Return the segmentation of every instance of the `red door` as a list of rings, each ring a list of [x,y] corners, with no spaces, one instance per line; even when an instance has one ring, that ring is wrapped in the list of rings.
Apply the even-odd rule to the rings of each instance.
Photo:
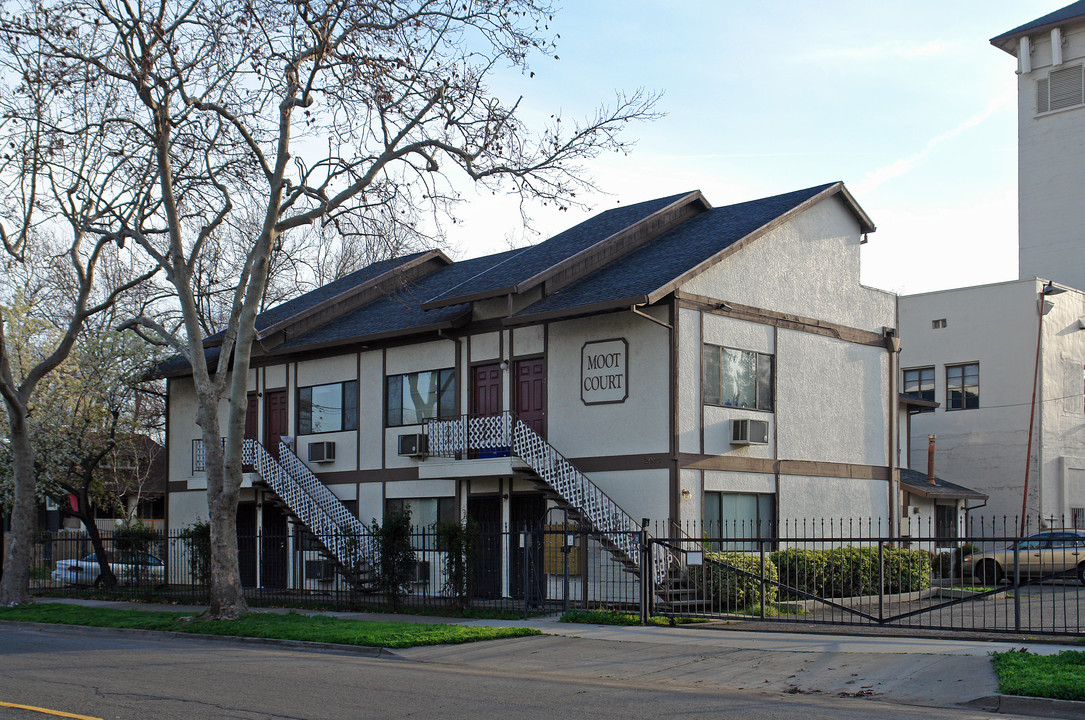
[[[518,416],[541,436],[546,437],[546,387],[545,366],[543,358],[517,361],[515,371],[515,408]]]
[[[501,412],[501,370],[500,365],[495,364],[475,367],[472,372],[472,390],[471,413],[475,415],[493,415]]]
[[[288,433],[288,426],[287,393],[284,389],[265,393],[265,446],[274,458],[278,458],[280,438]]]

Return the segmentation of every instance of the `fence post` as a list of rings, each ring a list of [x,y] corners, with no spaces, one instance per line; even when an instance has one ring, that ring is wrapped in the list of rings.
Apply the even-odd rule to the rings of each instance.
[[[524,618],[527,619],[529,614],[529,568],[528,570],[530,533],[525,526],[525,530],[520,533],[522,556],[522,587],[524,600],[523,605]]]
[[[1014,601],[1015,631],[1020,632],[1020,615],[1021,610],[1020,573],[1019,559],[1020,551],[1020,540],[1014,542]]]
[[[639,533],[640,551],[640,582],[641,586],[640,601],[640,624],[648,624],[650,612],[648,598],[651,591],[649,587],[652,576],[649,567],[651,555],[650,548],[647,541],[647,532],[648,518],[643,518],[642,523],[642,528]]]
[[[561,544],[563,559],[563,604],[562,602],[563,614],[569,612],[569,555],[573,543],[570,541],[570,537],[568,523],[568,507],[565,506],[563,516],[563,531],[561,539]]]
[[[764,541],[761,537],[758,538],[760,562],[760,617],[763,621],[766,616],[766,610],[765,606],[766,600],[766,593],[765,588],[766,580],[765,576],[766,564]],[[758,534],[760,537],[760,530]]]
[[[885,589],[884,566],[884,540],[879,539],[878,544],[878,581],[879,585],[878,600],[878,616],[879,624],[883,624],[885,619],[884,610]]]

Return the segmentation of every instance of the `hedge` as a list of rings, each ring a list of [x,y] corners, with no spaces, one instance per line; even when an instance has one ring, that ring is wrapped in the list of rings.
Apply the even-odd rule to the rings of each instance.
[[[761,564],[759,555],[739,552],[714,552],[706,554],[704,566],[689,566],[689,578],[706,592],[711,602],[729,608],[737,609],[760,603],[760,585]],[[765,605],[777,602],[778,588],[775,583],[778,579],[777,567],[768,555],[765,560]],[[753,577],[737,572],[734,568],[750,573]]]
[[[873,546],[849,546],[823,550],[809,550],[794,548],[774,552],[771,557],[778,568],[782,583],[819,597],[850,597],[878,594],[878,548]],[[897,593],[918,591],[930,587],[931,556],[926,551],[884,547],[884,592]]]

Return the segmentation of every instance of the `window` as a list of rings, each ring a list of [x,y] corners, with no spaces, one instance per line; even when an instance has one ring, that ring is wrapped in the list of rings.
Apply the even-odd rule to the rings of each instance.
[[[932,329],[942,329],[947,327],[947,320],[944,318],[932,320]]]
[[[939,547],[951,547],[955,544],[953,539],[958,538],[958,518],[959,514],[956,504],[951,505],[939,504],[935,508],[935,521],[936,523],[935,532]]]
[[[773,359],[771,355],[705,344],[704,349],[704,369],[703,400],[704,404],[772,411],[774,402],[773,395]]]
[[[1071,524],[1074,529],[1085,529],[1085,508],[1077,507],[1071,507]]]
[[[775,496],[771,494],[704,492],[704,516],[705,522],[704,535],[709,538],[744,538],[773,537],[775,533]],[[758,543],[728,542],[716,543],[717,549],[728,550],[758,550]],[[772,549],[766,543],[766,549]]]
[[[455,415],[456,384],[454,368],[441,370],[398,375],[387,377],[387,408],[386,423],[388,427],[418,424],[424,419],[450,417]]]
[[[402,514],[408,507],[411,515],[412,534],[411,543],[416,550],[430,550],[439,549],[435,524],[446,522],[457,522],[459,518],[455,497],[433,498],[385,499],[385,519],[394,514]]]
[[[1082,69],[1081,64],[1056,70],[1052,70],[1047,78],[1042,79],[1037,82],[1037,113],[1044,113],[1071,107],[1082,104],[1085,99]]]
[[[340,383],[298,388],[298,435],[306,435],[353,430],[358,428],[357,380]]]
[[[915,396],[923,400],[935,402],[935,391],[934,366],[921,368],[904,369],[904,380],[903,393]],[[920,412],[933,412],[934,408],[923,408]]]
[[[972,409],[979,408],[979,363],[974,363],[946,367],[946,410]]]

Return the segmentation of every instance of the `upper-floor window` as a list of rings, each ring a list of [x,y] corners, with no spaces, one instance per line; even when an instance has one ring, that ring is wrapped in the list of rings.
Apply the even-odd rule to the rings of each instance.
[[[773,355],[706,344],[704,348],[704,367],[703,400],[704,404],[746,408],[769,411],[773,411]]]
[[[935,402],[935,370],[933,366],[929,367],[907,369],[903,370],[904,381],[903,392],[931,402]],[[932,412],[934,408],[922,408],[920,412]]]
[[[352,380],[346,382],[304,387],[298,388],[298,435],[305,435],[352,430],[356,430],[358,426],[358,398],[357,381]]]
[[[1085,83],[1083,77],[1082,65],[1077,65],[1050,71],[1048,78],[1037,80],[1037,113],[1044,113],[1080,105],[1085,101]]]
[[[946,366],[946,410],[972,409],[979,408],[979,363],[970,363],[968,364]]]
[[[450,417],[456,414],[456,390],[455,369],[445,369],[389,376],[386,378],[387,386],[387,406],[386,423],[388,427],[417,424],[428,418]]]

